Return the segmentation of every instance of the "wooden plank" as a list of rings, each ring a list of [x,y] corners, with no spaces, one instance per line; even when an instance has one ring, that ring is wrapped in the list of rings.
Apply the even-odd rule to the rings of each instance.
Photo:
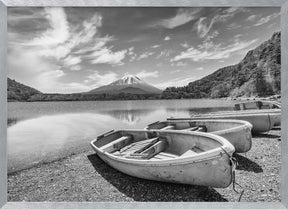
[[[123,136],[119,138],[101,147],[101,151],[102,150],[105,152],[114,152],[119,150],[132,142],[132,136]]]
[[[145,150],[159,141],[159,140],[158,136],[157,138],[153,138],[153,140],[148,144],[136,151],[135,153],[140,153],[144,151]]]
[[[168,125],[164,127],[159,130],[171,130],[175,129],[175,126],[173,125]]]
[[[182,129],[180,130],[187,131],[195,131],[200,127],[188,127],[190,128]]]
[[[122,148],[120,151],[122,153],[127,152],[131,153],[132,149],[134,151],[132,152],[139,150],[141,148],[142,148],[153,141],[154,140],[156,139],[154,138],[150,139],[149,139],[141,141],[135,142],[127,146]]]
[[[143,152],[144,154],[148,154],[147,158],[149,159],[166,149],[168,145],[168,142],[166,140],[163,140],[159,141],[144,151]]]

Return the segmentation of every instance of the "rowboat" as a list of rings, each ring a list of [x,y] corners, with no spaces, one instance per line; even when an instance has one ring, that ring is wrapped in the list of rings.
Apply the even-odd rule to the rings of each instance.
[[[270,113],[278,113],[278,117],[276,118],[275,119],[274,126],[278,126],[281,125],[281,103],[274,101],[245,101],[247,102],[242,102],[234,104],[234,110],[236,111],[253,110],[255,111],[256,109],[256,114],[259,110],[259,112]]]
[[[218,113],[220,112],[206,114],[192,115],[191,117],[187,118],[168,118],[168,120],[202,120],[211,119],[216,120],[221,119],[228,120],[232,119],[233,120],[242,120],[247,121],[252,124],[252,132],[255,133],[259,133],[266,132],[270,130],[279,122],[281,117],[281,113],[276,111],[264,111],[254,110],[250,111],[246,110],[248,111],[236,111],[224,112]]]
[[[233,175],[235,167],[234,161],[231,156],[235,150],[232,144],[222,137],[214,134],[197,132],[187,132],[172,130],[119,130],[109,132],[100,136],[90,143],[92,147],[100,158],[109,165],[119,171],[132,176],[145,179],[168,182],[197,185],[209,186],[219,188],[224,188],[230,185],[233,179]]]
[[[235,152],[239,153],[243,153],[249,151],[252,145],[252,140],[251,132],[252,126],[249,122],[240,120],[195,120],[191,119],[189,120],[170,120],[159,122],[159,121],[151,124],[146,127],[147,130],[155,129],[162,130],[177,130],[188,131],[207,132],[215,134],[223,137],[227,139],[235,148]]]
[[[234,106],[234,110],[245,110],[258,109],[262,110],[273,109],[281,109],[281,103],[274,101],[246,101],[244,102],[235,103]]]

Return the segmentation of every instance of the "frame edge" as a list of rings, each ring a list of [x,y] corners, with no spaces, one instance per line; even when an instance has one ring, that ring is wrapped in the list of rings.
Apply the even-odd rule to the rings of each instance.
[[[287,179],[288,173],[287,165],[288,159],[288,155],[284,148],[288,148],[287,137],[287,132],[282,130],[288,127],[288,122],[286,117],[284,117],[288,115],[288,85],[287,80],[286,80],[288,75],[287,71],[288,67],[288,59],[287,61],[288,53],[288,32],[287,21],[283,21],[288,19],[288,1],[284,2],[281,8],[281,65],[281,97],[282,103],[287,105],[283,105],[281,112],[281,125],[282,127],[281,136],[281,185],[280,189],[281,199],[282,204],[287,208],[288,208],[288,183]],[[286,167],[283,165],[286,164]]]
[[[25,2],[20,0],[12,0],[12,4],[7,0],[0,0],[0,95],[4,96],[4,100],[0,99],[0,110],[4,110],[0,117],[0,139],[5,139],[0,141],[0,209],[13,208],[18,208],[18,206],[22,206],[24,208],[38,208],[40,205],[48,208],[55,206],[58,208],[63,208],[63,204],[67,204],[71,206],[79,206],[85,208],[95,208],[95,205],[87,203],[38,203],[19,203],[7,202],[7,122],[6,120],[7,116],[7,65],[6,61],[7,41],[7,8],[18,5],[21,6],[29,6],[29,1]],[[283,21],[284,17],[288,21],[288,0],[273,0],[270,2],[276,6],[281,6],[281,86],[281,93],[282,103],[288,104],[288,84],[285,78],[288,76],[288,32],[287,21]],[[284,179],[288,177],[288,169],[283,164],[283,162],[288,162],[288,153],[286,153],[284,147],[288,147],[288,143],[286,140],[288,137],[286,132],[282,131],[281,134],[281,186],[280,190],[281,196],[281,203],[276,203],[279,207],[288,209],[288,191],[286,190],[288,187],[288,181]],[[108,2],[101,0],[97,2],[90,0],[85,0],[77,2],[73,0],[69,1],[65,0],[62,3],[67,6],[74,5],[79,5],[94,6],[101,5],[101,2]],[[281,127],[288,127],[288,120],[283,117],[288,115],[288,106],[284,105],[282,108]],[[175,6],[183,4],[191,6],[191,2],[185,0],[173,1],[168,0],[167,2],[174,2]],[[45,6],[55,4],[49,0],[39,0],[39,6]],[[119,7],[124,4],[117,1],[106,6],[110,6],[119,3]],[[239,5],[250,5],[252,4],[244,0]],[[124,208],[125,205],[120,204],[114,208]],[[109,204],[103,203],[104,208],[110,208]],[[123,5],[129,6],[131,1],[129,0]],[[241,205],[232,204],[237,208],[241,208]],[[150,6],[159,5],[151,2]],[[140,205],[135,203],[131,205],[139,206]],[[216,6],[220,1],[215,1]],[[204,6],[210,5],[203,2]],[[160,0],[160,6],[164,3]],[[35,0],[30,2],[35,4]],[[270,203],[266,203],[268,207]],[[232,4],[227,1],[227,4]],[[143,4],[144,7],[147,4]],[[263,6],[268,6],[264,4]]]
[[[0,3],[0,58],[0,95],[5,98],[0,100],[0,109],[3,110],[0,119],[0,176],[0,208],[7,203],[7,160],[6,162],[7,156],[7,120],[6,122],[7,114],[7,69],[6,61],[7,37],[7,7],[1,0]]]

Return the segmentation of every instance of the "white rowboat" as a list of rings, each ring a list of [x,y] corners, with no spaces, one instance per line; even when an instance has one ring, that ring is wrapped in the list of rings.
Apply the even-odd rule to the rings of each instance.
[[[188,118],[168,118],[168,120],[204,120],[208,119],[219,120],[217,119],[226,120],[242,120],[247,121],[252,124],[252,132],[255,133],[267,132],[273,128],[280,120],[281,118],[281,114],[278,110],[278,112],[272,110],[268,112],[268,111],[263,112],[262,110],[254,110],[252,111],[239,111],[221,112],[206,114],[193,115],[192,117]]]
[[[126,174],[140,178],[159,181],[187,184],[208,186],[222,188],[229,186],[233,179],[233,170],[235,166],[231,157],[234,151],[234,146],[224,138],[220,136],[208,133],[175,131],[165,130],[167,131],[155,130],[151,131],[147,130],[119,130],[105,134],[92,141],[91,145],[101,159],[114,168]]]
[[[196,131],[207,132],[215,134],[223,137],[229,141],[235,148],[235,152],[239,153],[243,153],[249,151],[252,145],[252,137],[251,132],[252,126],[249,122],[240,120],[196,120],[190,119],[192,120],[169,120],[160,122],[152,123],[145,128],[148,130],[154,129],[163,130],[173,130],[192,131]]]

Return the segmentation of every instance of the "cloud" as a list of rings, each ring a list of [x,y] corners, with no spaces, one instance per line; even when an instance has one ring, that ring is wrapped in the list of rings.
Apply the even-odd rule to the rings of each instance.
[[[189,48],[189,44],[186,42],[184,43],[183,43],[180,45],[184,48]]]
[[[243,37],[243,34],[237,34],[233,36],[235,37],[234,38],[237,40],[242,37]]]
[[[188,60],[192,60],[196,62],[201,61],[209,60],[213,60],[226,59],[230,57],[232,53],[244,49],[248,47],[257,41],[257,39],[251,41],[245,42],[247,41],[242,41],[237,40],[233,43],[229,45],[224,47],[219,44],[217,45],[212,45],[208,47],[204,47],[200,49],[199,48],[197,49],[193,47],[191,47],[185,51],[182,52],[178,55],[174,57],[171,61],[172,62],[188,59]]]
[[[211,29],[214,23],[217,18],[218,17],[215,17],[209,22],[207,18],[205,17],[203,17],[199,19],[197,29],[198,34],[200,38],[204,38],[208,33]]]
[[[109,72],[101,75],[98,71],[94,71],[93,74],[90,74],[85,81],[85,83],[90,84],[88,85],[92,88],[96,88],[105,85],[107,85],[117,80],[118,76],[117,74],[113,72]]]
[[[123,64],[122,60],[124,59],[126,54],[128,51],[127,49],[123,50],[114,52],[109,48],[106,47],[102,49],[94,52],[86,57],[92,60],[90,62],[93,64],[106,64],[117,65],[121,65]]]
[[[214,39],[219,36],[219,32],[218,31],[214,31],[214,32],[207,36],[205,38],[202,43],[203,44],[200,44],[198,45],[199,49],[209,49],[214,47],[214,48],[218,46],[213,43],[213,39]]]
[[[209,32],[213,27],[214,24],[217,23],[221,22],[225,22],[233,17],[237,14],[239,13],[248,11],[247,9],[239,7],[230,7],[232,8],[225,9],[220,12],[217,14],[210,20],[206,17],[201,17],[198,22],[197,27],[197,31],[198,35],[200,38],[204,38]]]
[[[20,32],[9,34],[8,57],[9,76],[43,92],[55,92],[59,93],[66,92],[71,92],[70,87],[74,90],[79,87],[78,91],[90,88],[90,85],[81,85],[74,82],[70,83],[63,83],[63,77],[67,74],[66,67],[72,71],[77,71],[82,70],[82,62],[84,57],[91,54],[92,63],[107,63],[113,65],[121,64],[126,54],[127,50],[123,50],[114,52],[110,48],[106,48],[106,44],[115,38],[107,35],[102,38],[98,32],[98,28],[102,26],[102,16],[96,13],[90,18],[83,21],[76,25],[69,25],[66,14],[65,9],[56,7],[46,7],[41,13],[37,13],[38,17],[41,14],[43,19],[47,21],[46,29],[38,30],[34,33],[30,33],[30,37],[26,40]],[[99,79],[104,79],[98,83],[105,82],[107,77],[99,75]],[[98,56],[92,53],[98,52]],[[17,44],[15,44],[14,40],[17,40]],[[110,73],[110,78],[114,77]],[[34,13],[31,13],[32,19]],[[90,80],[88,81],[94,83]]]
[[[26,45],[41,45],[45,46],[50,45],[57,45],[61,43],[64,43],[70,36],[69,29],[69,25],[67,19],[66,14],[63,8],[59,7],[47,7],[43,10],[45,11],[45,16],[49,23],[51,28],[50,28],[38,37],[35,38]]]
[[[86,92],[91,90],[92,89],[105,85],[107,85],[117,80],[117,74],[112,72],[109,72],[105,74],[99,74],[99,72],[98,71],[94,71],[93,73],[87,76],[83,83],[75,82],[59,84],[58,88],[60,88],[63,92],[67,93],[82,92]]]
[[[82,24],[82,28],[80,32],[76,35],[72,41],[72,42],[76,42],[73,44],[77,45],[81,43],[86,43],[90,42],[92,38],[96,35],[97,31],[98,28],[102,26],[102,16],[97,13],[95,14],[94,14],[90,20],[85,20]]]
[[[243,26],[239,24],[235,23],[232,23],[228,25],[227,28],[229,30],[234,30],[240,28],[244,27]]]
[[[151,46],[151,48],[159,48],[161,46],[159,45],[155,45]]]
[[[181,8],[177,11],[176,15],[170,18],[165,19],[158,21],[151,26],[156,27],[163,27],[168,29],[172,29],[185,24],[191,21],[196,19],[198,16],[198,14],[201,10],[201,8],[185,9]]]
[[[108,36],[100,37],[97,34],[98,28],[102,26],[102,16],[96,13],[89,19],[82,22],[79,26],[70,29],[67,19],[65,11],[63,8],[46,8],[45,11],[45,16],[49,21],[51,27],[41,35],[28,42],[22,44],[26,47],[34,47],[33,50],[37,50],[39,55],[47,57],[55,57],[58,61],[62,61],[67,65],[67,59],[71,59],[71,57],[65,58],[67,56],[72,53],[78,55],[77,62],[75,57],[71,62],[75,61],[75,64],[79,64],[80,57],[85,54],[94,52],[96,50],[102,49],[106,44],[108,42],[114,40],[113,37]],[[78,48],[78,50],[74,49]]]
[[[72,82],[70,83],[66,83],[60,84],[58,88],[59,88],[65,93],[69,93],[82,92],[86,92],[92,89],[88,86],[84,84],[76,82]]]
[[[136,76],[142,79],[146,78],[151,77],[157,78],[159,76],[159,72],[158,71],[148,72],[144,70],[142,70],[142,71],[136,74],[135,76]]]
[[[168,41],[172,39],[171,38],[170,36],[166,36],[164,39],[164,41]]]
[[[199,67],[195,69],[199,71],[201,71],[205,69],[203,67]]]
[[[149,57],[150,56],[151,56],[155,53],[153,52],[145,52],[141,54],[137,59],[137,60],[141,60]]]
[[[179,61],[181,62],[172,63],[172,66],[183,67],[187,66],[187,63],[183,62]]]
[[[264,24],[269,22],[271,20],[279,16],[279,13],[274,13],[274,14],[264,17],[257,21],[258,22],[253,25],[255,26],[260,26]]]
[[[74,54],[84,55],[89,54],[104,47],[108,42],[115,40],[113,37],[105,35],[107,36],[103,37],[98,37],[93,39],[93,43],[92,43],[87,46],[82,47],[79,49],[75,51],[73,51],[73,55]]]
[[[172,51],[173,50],[166,49],[162,51],[161,50],[160,54],[157,55],[156,58],[157,59],[164,57],[169,57],[171,55]]]
[[[168,87],[180,87],[188,85],[189,83],[196,80],[196,77],[188,77],[183,78],[178,78],[174,79],[164,82],[154,85],[155,86],[161,89],[164,89]]]
[[[75,66],[71,66],[70,69],[72,71],[80,71],[82,69],[80,65],[73,65]]]
[[[254,21],[257,17],[257,15],[251,15],[245,20],[248,21]]]
[[[73,56],[69,55],[68,57],[63,60],[64,64],[67,66],[71,66],[76,65],[80,63],[82,62],[80,61],[82,61],[80,57]]]
[[[37,51],[29,51],[25,50],[21,47],[16,47],[12,48],[10,47],[8,51],[7,61],[7,65],[9,72],[9,76],[14,79],[18,80],[25,84],[38,89],[43,92],[51,92],[52,88],[57,91],[54,87],[59,85],[58,80],[66,74],[59,68],[61,67],[56,64],[44,58],[39,56],[38,55]]]
[[[132,54],[129,60],[130,62],[134,62],[132,61],[136,60],[137,56],[134,52],[133,56]]]

